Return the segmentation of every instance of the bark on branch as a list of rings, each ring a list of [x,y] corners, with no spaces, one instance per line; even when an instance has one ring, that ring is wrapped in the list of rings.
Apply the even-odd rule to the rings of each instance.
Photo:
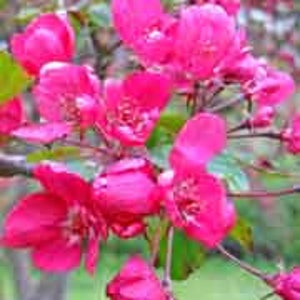
[[[12,155],[1,153],[0,154],[0,177],[11,177],[19,175],[30,177],[32,176],[33,165],[26,162],[26,158],[24,156]]]

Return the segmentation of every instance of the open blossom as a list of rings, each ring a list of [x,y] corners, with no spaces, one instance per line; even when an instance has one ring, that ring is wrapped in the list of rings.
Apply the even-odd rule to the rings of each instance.
[[[295,89],[295,85],[294,81],[290,75],[284,72],[278,71],[266,65],[257,69],[257,73],[256,77],[253,82],[250,86],[246,87],[246,93],[251,96],[258,106],[275,106],[287,100],[294,93]]]
[[[176,37],[175,50],[176,61],[187,74],[195,79],[202,80],[210,78],[214,73],[215,68],[225,56],[234,39],[235,30],[234,21],[220,6],[211,4],[206,4],[199,6],[196,5],[187,7],[181,11],[178,27],[178,31]]]
[[[146,262],[138,256],[133,256],[127,261],[120,271],[112,280],[107,287],[107,296],[112,300],[167,300],[168,298],[163,288],[152,267]]]
[[[247,42],[247,38],[246,33],[244,29],[240,29],[236,34],[234,38],[233,42],[230,46],[228,51],[226,55],[222,60],[216,69],[216,73],[220,76],[223,77],[224,81],[229,83],[236,82],[243,84],[250,82],[252,82],[255,77],[257,70],[263,63],[260,59],[255,58],[250,52],[250,48]]]
[[[66,16],[52,13],[47,13],[40,16],[32,21],[28,26],[23,33],[14,34],[11,40],[11,46],[13,55],[28,72],[33,75],[37,75],[44,64],[54,61],[65,62],[70,61],[73,57],[75,50],[75,40],[74,33],[71,26],[68,21]]]
[[[171,55],[174,41],[174,34],[176,30],[176,19],[171,16],[164,13],[163,8],[159,0],[149,0],[146,2],[143,0],[112,0],[112,8],[114,24],[117,31],[124,43],[134,50],[134,51],[141,59],[145,64],[154,63],[164,63],[168,61]]]
[[[145,226],[143,218],[146,216],[153,215],[159,211],[159,204],[156,189],[156,184],[154,180],[154,172],[152,167],[149,162],[141,158],[136,158],[132,159],[124,159],[110,166],[94,180],[93,191],[94,197],[112,230],[119,236],[123,238],[128,238],[144,232]]]
[[[216,155],[223,151],[226,145],[226,125],[224,120],[216,115],[205,113],[201,113],[187,122],[178,135],[171,151],[170,160],[172,167],[179,168],[184,168],[184,167],[200,169]]]
[[[237,14],[239,10],[241,5],[241,1],[239,0],[198,0],[197,2],[198,4],[209,3],[214,3],[222,6],[226,11],[229,15],[233,15]]]
[[[65,123],[59,122],[55,122],[51,123],[31,124],[20,127],[12,132],[11,135],[15,137],[26,141],[32,143],[50,144],[57,140],[61,139],[69,135],[72,130],[71,126]]]
[[[109,136],[119,140],[123,145],[130,146],[143,145],[147,140],[160,116],[160,114],[167,104],[170,96],[171,84],[167,78],[160,74],[145,72],[135,72],[123,80],[109,79],[105,82],[104,87],[102,106],[100,110],[98,124],[99,128]]]
[[[300,267],[295,267],[289,272],[285,273],[281,273],[277,275],[274,276],[269,282],[269,283],[274,289],[275,293],[285,300],[300,300]]]
[[[168,215],[174,226],[180,228],[190,237],[202,243],[208,248],[212,248],[218,245],[234,226],[236,220],[236,216],[233,204],[227,199],[225,187],[220,180],[206,171],[205,165],[217,154],[225,147],[225,140],[226,134],[224,121],[217,116],[209,114],[203,113],[197,115],[186,124],[175,141],[170,157],[171,170],[165,172],[160,175],[159,182],[164,200],[164,204]]]
[[[34,169],[34,177],[39,180],[44,189],[42,191],[34,193],[24,197],[12,210],[7,217],[4,224],[4,231],[1,242],[3,246],[14,248],[27,248],[31,249],[32,260],[35,266],[43,270],[48,271],[61,272],[70,270],[79,266],[82,255],[84,255],[86,268],[92,274],[96,267],[100,241],[106,238],[107,233],[106,224],[101,214],[92,199],[90,185],[77,175],[69,172],[60,166],[47,164],[41,164]]]
[[[12,131],[23,125],[24,120],[24,113],[21,98],[17,97],[5,103],[0,105],[0,135],[9,135]]]
[[[290,126],[284,130],[283,135],[283,137],[285,141],[287,150],[291,153],[294,154],[299,154],[300,152],[300,116],[299,114],[294,117]]]
[[[86,66],[80,66],[64,63],[53,63],[45,65],[41,71],[38,84],[34,89],[35,100],[40,114],[42,118],[49,122],[67,122],[80,130],[84,130],[95,124],[97,117],[99,108],[100,88],[100,83],[92,69]]]

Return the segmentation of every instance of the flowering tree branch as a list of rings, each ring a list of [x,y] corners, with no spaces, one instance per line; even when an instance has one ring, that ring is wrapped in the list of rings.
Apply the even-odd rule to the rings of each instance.
[[[26,158],[24,156],[14,155],[10,155],[2,153],[0,153],[0,177],[12,177],[18,175],[26,176],[27,177],[31,177],[32,175],[32,168],[33,168],[32,164],[30,164],[26,162]]]
[[[285,189],[276,191],[257,192],[241,193],[228,193],[227,195],[230,197],[236,198],[253,197],[276,197],[293,194],[296,193],[300,193],[300,188],[299,186],[295,186],[295,187]]]

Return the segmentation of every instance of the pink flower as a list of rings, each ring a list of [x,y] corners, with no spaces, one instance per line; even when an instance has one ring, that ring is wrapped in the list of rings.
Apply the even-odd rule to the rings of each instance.
[[[295,90],[295,86],[294,82],[292,78],[289,74],[273,69],[266,65],[258,69],[256,77],[254,83],[248,87],[246,89],[247,94],[251,95],[252,99],[260,106],[275,106],[287,100],[292,96]]]
[[[270,126],[274,120],[276,112],[275,111],[273,107],[268,106],[264,106],[262,107],[258,107],[258,109],[255,113],[251,118],[248,123],[249,127],[252,128],[264,128]]]
[[[285,140],[287,149],[290,153],[295,154],[299,154],[300,152],[300,113],[293,118],[291,125],[283,131],[282,136],[283,134],[283,139]]]
[[[72,129],[71,126],[66,123],[58,122],[54,122],[52,123],[32,124],[21,127],[17,129],[12,132],[12,136],[33,143],[38,143],[47,144],[52,143],[57,140],[65,137],[70,134]]]
[[[146,216],[152,215],[158,212],[159,208],[159,204],[156,192],[156,185],[154,179],[154,172],[149,162],[141,158],[125,159],[110,166],[95,179],[93,186],[94,197],[106,218],[109,225],[116,234],[123,238],[128,238],[144,232],[145,225],[143,219]]]
[[[176,61],[187,74],[187,76],[199,80],[204,80],[213,76],[215,67],[218,65],[225,56],[230,46],[234,40],[235,28],[233,19],[227,15],[223,8],[217,5],[210,4],[206,4],[201,6],[189,6],[181,11],[175,45]]]
[[[271,279],[269,283],[274,289],[275,293],[285,300],[300,300],[300,267],[294,267],[291,271],[287,273],[283,273],[276,275]]]
[[[107,232],[105,223],[97,207],[91,197],[91,190],[89,184],[77,175],[70,173],[62,167],[48,164],[42,164],[35,168],[34,173],[35,178],[39,180],[45,190],[31,194],[23,198],[14,208],[7,217],[4,226],[4,234],[2,238],[2,245],[13,248],[27,248],[31,249],[32,259],[36,267],[46,271],[62,272],[71,270],[79,266],[83,253],[85,256],[85,264],[88,272],[93,273],[96,267],[100,241],[106,238]]]
[[[34,95],[41,117],[50,122],[58,122],[65,121],[71,123],[76,128],[78,128],[83,131],[94,124],[97,118],[99,108],[100,88],[100,83],[96,76],[91,69],[85,66],[80,66],[64,63],[52,63],[46,65],[41,71],[38,84],[34,89]]]
[[[224,121],[217,116],[205,113],[197,115],[186,124],[179,134],[171,151],[170,162],[172,170],[166,172],[160,175],[159,182],[164,203],[167,214],[175,227],[182,229],[188,236],[202,243],[208,248],[212,248],[218,245],[229,232],[235,224],[236,216],[233,204],[227,200],[225,188],[220,180],[212,175],[208,174],[205,169],[208,162],[217,154],[224,149],[226,141],[226,133]]]
[[[24,113],[21,98],[17,97],[13,99],[4,104],[0,105],[0,135],[9,135],[12,131],[21,126],[24,121]]]
[[[257,69],[262,65],[262,62],[258,59],[252,56],[250,52],[250,48],[247,43],[247,39],[245,31],[242,29],[237,32],[235,36],[232,44],[229,48],[228,52],[222,60],[216,69],[216,73],[222,76],[225,82],[231,83],[236,82],[243,84],[253,81],[257,73]]]
[[[11,42],[12,53],[15,57],[28,72],[33,75],[37,75],[42,67],[47,63],[55,61],[66,62],[70,61],[74,55],[75,49],[74,33],[71,26],[68,21],[66,16],[51,13],[47,13],[40,16],[31,22],[23,33],[13,35]]]
[[[197,2],[198,4],[209,3],[214,3],[222,6],[226,11],[229,15],[236,15],[238,12],[240,8],[241,2],[240,0],[198,0]]]
[[[113,0],[112,4],[113,20],[118,33],[125,44],[132,48],[145,64],[154,63],[162,63],[168,61],[172,52],[174,40],[174,35],[177,21],[176,19],[164,13],[162,6],[159,0],[151,0],[146,2],[143,0]]]
[[[107,287],[107,296],[112,300],[166,300],[168,299],[159,280],[156,276],[153,268],[148,265],[145,261],[138,256],[133,256],[127,261],[120,271],[112,280]]]
[[[197,169],[202,167],[212,159],[216,155],[220,153],[226,147],[226,124],[223,119],[214,114],[204,113],[200,113],[188,121],[179,133],[176,139],[170,155],[170,162],[173,168],[191,168],[193,167]]]
[[[104,93],[102,107],[98,124],[100,130],[104,131],[107,135],[119,140],[123,145],[130,146],[143,145],[147,140],[160,116],[161,111],[167,104],[170,97],[171,85],[170,81],[165,77],[158,74],[146,72],[135,72],[127,77],[124,81],[118,80],[106,80],[104,87]]]
[[[205,170],[201,169],[197,170],[181,170],[176,169],[173,171],[168,171],[162,174],[159,181],[163,191],[165,208],[168,215],[174,226],[181,229],[190,237],[202,243],[209,248],[214,248],[220,243],[233,227],[236,220],[236,216],[233,204],[226,199],[226,191],[221,181],[212,175],[208,174]]]

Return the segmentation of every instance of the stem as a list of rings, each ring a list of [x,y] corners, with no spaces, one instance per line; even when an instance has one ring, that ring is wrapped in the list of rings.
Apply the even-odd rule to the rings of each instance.
[[[26,158],[23,156],[11,155],[0,153],[0,177],[12,177],[16,175],[21,175],[26,176],[31,178],[32,174],[33,165],[29,164],[26,162]]]
[[[174,228],[171,226],[168,230],[167,250],[166,257],[166,261],[164,273],[163,282],[163,286],[167,288],[170,293],[171,287],[171,275],[170,277],[171,272],[172,260],[173,242],[174,232]]]
[[[57,3],[58,9],[63,10],[65,10],[65,1],[63,0],[57,0]]]
[[[264,300],[268,299],[273,296],[277,294],[275,292],[271,292],[261,298],[260,300]]]
[[[268,138],[272,139],[283,140],[282,135],[283,134],[272,132],[267,132],[263,133],[252,133],[246,134],[232,135],[228,135],[228,138],[233,139],[253,138]]]
[[[102,147],[98,147],[85,143],[81,141],[67,140],[67,139],[62,142],[68,145],[77,147],[82,148],[86,148],[84,149],[95,151],[93,152],[98,152],[105,155],[112,155],[112,152],[107,149]]]
[[[217,248],[222,255],[239,266],[241,268],[247,272],[265,281],[267,277],[267,275],[261,271],[253,267],[245,262],[240,260],[227,251],[222,245],[219,245]]]
[[[213,112],[213,113],[222,111],[235,105],[243,101],[244,99],[244,95],[238,95],[237,97],[232,99],[225,103],[223,103],[219,105],[217,105],[209,109],[209,112]]]
[[[157,258],[158,253],[160,244],[161,236],[161,227],[159,223],[155,232],[151,247],[152,248],[151,255],[151,260],[150,260],[152,265],[154,265]]]
[[[260,197],[275,197],[287,195],[296,193],[300,193],[300,187],[298,186],[295,187],[281,190],[277,191],[258,192],[242,193],[228,193],[227,196],[231,197],[240,198],[255,197],[253,198]]]

